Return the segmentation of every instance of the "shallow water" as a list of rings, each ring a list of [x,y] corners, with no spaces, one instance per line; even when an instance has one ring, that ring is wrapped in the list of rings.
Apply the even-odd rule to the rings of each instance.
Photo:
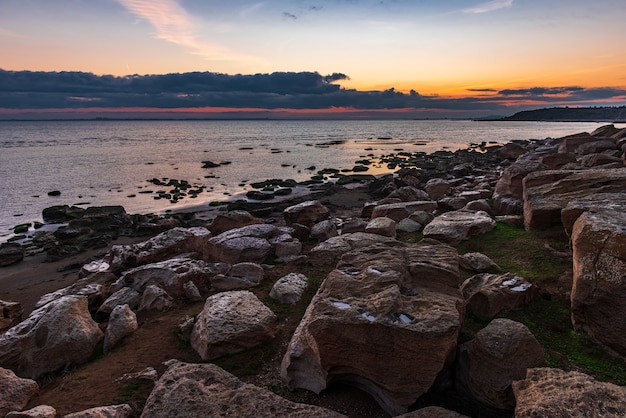
[[[129,213],[161,213],[167,210],[218,201],[252,189],[249,183],[273,178],[307,180],[318,170],[325,168],[350,169],[357,160],[403,151],[414,152],[418,151],[431,152],[442,149],[456,150],[472,143],[493,142],[502,144],[517,139],[539,139],[562,136],[585,131],[589,132],[603,124],[593,123],[432,121],[416,120],[378,121],[367,120],[349,121],[50,121],[0,122],[0,241],[8,240],[15,225],[41,219],[41,211],[46,207],[63,204],[88,206],[123,205]],[[148,182],[151,178],[187,180],[193,185],[206,187],[206,191],[194,199],[187,198],[175,204],[163,199],[155,201],[154,194],[140,193],[162,189]],[[209,169],[203,167],[203,161],[228,164]],[[367,172],[375,174],[388,171],[385,167],[373,167]],[[47,196],[52,189],[61,191],[61,196]]]

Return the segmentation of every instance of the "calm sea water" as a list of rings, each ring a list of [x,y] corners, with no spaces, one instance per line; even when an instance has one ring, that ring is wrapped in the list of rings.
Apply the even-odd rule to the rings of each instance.
[[[41,219],[41,211],[48,206],[65,204],[82,206],[123,205],[129,213],[158,213],[190,205],[207,204],[252,189],[248,183],[272,178],[305,180],[315,173],[308,168],[351,168],[357,160],[404,150],[430,152],[446,148],[453,150],[484,141],[502,143],[517,139],[541,139],[592,130],[603,124],[587,123],[433,121],[360,121],[56,121],[0,122],[0,241],[8,240],[15,225]],[[146,181],[153,178],[186,180],[193,185],[204,185],[207,190],[196,199],[184,199],[173,206],[168,200],[155,200],[152,194],[139,193],[160,188]],[[212,169],[202,168],[203,160],[218,163],[231,162]],[[52,189],[62,191],[58,197],[47,196]]]

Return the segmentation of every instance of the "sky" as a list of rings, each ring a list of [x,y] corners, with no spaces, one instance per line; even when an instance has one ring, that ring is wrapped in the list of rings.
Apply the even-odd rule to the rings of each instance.
[[[50,117],[120,115],[200,115],[268,117],[376,117],[475,117],[512,114],[520,110],[559,106],[626,106],[626,49],[623,45],[626,10],[623,0],[281,0],[264,1],[218,0],[0,0],[0,118]]]

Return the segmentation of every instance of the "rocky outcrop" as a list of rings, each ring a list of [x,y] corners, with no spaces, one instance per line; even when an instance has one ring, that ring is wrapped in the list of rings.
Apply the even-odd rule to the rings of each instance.
[[[35,396],[39,390],[38,384],[33,380],[19,377],[11,370],[0,367],[0,416],[4,416],[11,411],[21,411],[27,405],[31,398]]]
[[[203,416],[210,417],[244,417],[253,415],[261,418],[291,417],[332,418],[345,416],[321,407],[291,402],[267,390],[243,382],[231,374],[213,364],[188,364],[171,359],[169,366],[152,391],[143,409],[142,418],[163,417],[195,418]]]
[[[318,393],[331,382],[343,382],[357,387],[369,393],[388,413],[395,415],[405,412],[410,404],[429,389],[440,372],[453,358],[463,318],[461,296],[457,286],[459,273],[456,249],[434,241],[424,240],[416,245],[392,247],[377,244],[347,253],[342,257],[335,270],[330,273],[314,297],[292,338],[281,365],[281,377],[291,389],[302,388]]]
[[[575,328],[583,331],[593,339],[624,358],[626,357],[626,332],[623,319],[626,315],[626,232],[623,227],[626,223],[626,213],[610,210],[594,212],[585,212],[575,221],[572,233],[573,263],[574,278],[571,296],[572,321]]]
[[[298,273],[290,273],[287,275],[282,277],[274,283],[270,292],[269,296],[281,303],[286,304],[296,304],[301,298],[308,284],[308,279],[304,274]]]
[[[10,329],[4,334],[0,336],[0,367],[10,368],[23,377],[36,378],[45,373],[55,371],[65,366],[80,364],[86,362],[92,354],[96,346],[102,339],[103,335],[98,326],[92,319],[88,310],[86,297],[72,295],[62,297],[32,312],[27,319]]]
[[[516,406],[511,385],[513,381],[525,378],[527,369],[546,365],[543,350],[533,335],[525,325],[508,319],[501,318],[492,320],[484,329],[480,330],[472,340],[461,345],[457,365],[457,384],[461,389],[461,393],[467,393],[488,407],[501,410],[511,410]]]
[[[444,213],[434,218],[423,230],[424,237],[432,238],[451,245],[457,245],[462,241],[466,240],[475,235],[482,234],[489,231],[495,227],[496,223],[488,213],[483,211],[476,211],[458,210]]]
[[[217,294],[207,298],[203,309],[197,318],[191,334],[191,346],[199,353],[203,360],[210,360],[228,354],[233,354],[258,345],[274,338],[276,333],[277,319],[273,312],[262,303],[251,291],[231,291]]]
[[[537,296],[537,288],[524,278],[511,273],[506,273],[502,275],[483,273],[471,277],[464,281],[461,287],[461,291],[466,301],[466,309],[470,312],[482,319],[493,319],[500,313],[525,306]]]
[[[548,417],[617,417],[626,416],[626,388],[609,383],[599,382],[587,375],[576,371],[567,372],[559,369],[547,368],[528,369],[525,380],[513,382],[513,390],[516,401],[515,418]]]
[[[524,220],[526,229],[544,229],[556,225],[561,225],[561,212],[571,200],[583,198],[589,194],[610,193],[622,193],[626,188],[626,168],[614,169],[561,170],[548,170],[531,173],[524,178]]]

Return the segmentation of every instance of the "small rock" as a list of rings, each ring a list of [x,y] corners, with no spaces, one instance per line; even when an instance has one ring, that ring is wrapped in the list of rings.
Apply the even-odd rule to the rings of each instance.
[[[269,296],[281,303],[286,304],[295,304],[299,301],[307,286],[308,280],[305,275],[298,273],[291,273],[279,279],[273,286],[270,292]]]

